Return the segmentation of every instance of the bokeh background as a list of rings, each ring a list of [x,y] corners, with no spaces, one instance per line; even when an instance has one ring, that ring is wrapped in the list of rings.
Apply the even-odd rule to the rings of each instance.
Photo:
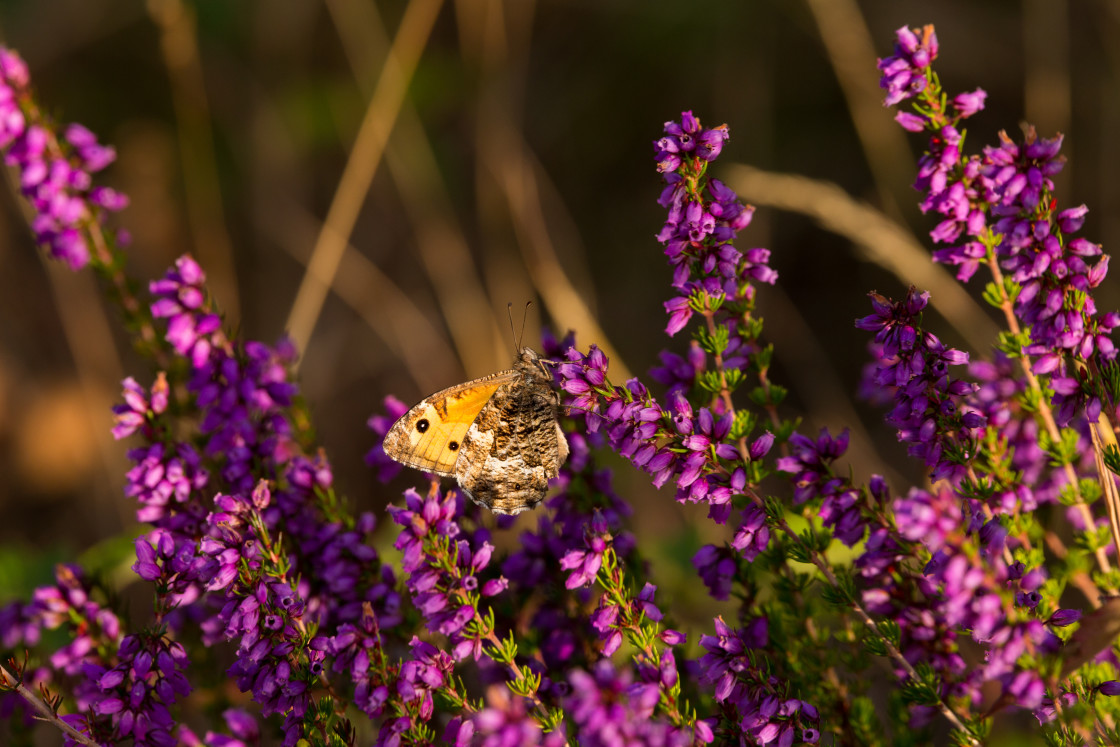
[[[804,416],[807,428],[851,426],[856,474],[886,473],[897,491],[924,479],[874,411],[854,400],[867,338],[851,322],[866,313],[868,290],[899,296],[911,282],[933,291],[935,329],[950,342],[984,357],[998,327],[978,300],[981,279],[963,289],[927,261],[932,218],[920,214],[911,184],[922,142],[899,129],[882,105],[875,60],[890,53],[897,26],[935,23],[942,44],[938,71],[949,90],[987,89],[988,109],[970,121],[967,146],[973,150],[1030,120],[1044,136],[1063,131],[1069,164],[1057,180],[1061,204],[1091,207],[1083,234],[1113,249],[1120,238],[1120,1],[950,0],[563,1],[433,0],[219,1],[6,0],[0,3],[0,38],[26,57],[41,104],[63,122],[80,121],[117,148],[119,159],[102,178],[132,197],[118,221],[132,233],[131,272],[144,280],[157,277],[184,251],[199,259],[232,329],[270,343],[289,329],[303,350],[300,381],[341,491],[361,509],[383,510],[417,474],[381,486],[362,462],[374,439],[364,423],[389,393],[411,403],[436,389],[506,367],[514,353],[505,306],[532,300],[524,339],[534,345],[543,324],[609,350],[615,380],[646,373],[664,347],[682,351],[688,340],[663,336],[670,275],[654,237],[664,219],[651,146],[663,123],[690,108],[708,126],[727,122],[732,132],[715,172],[759,210],[739,244],[770,247],[780,283],[758,294],[768,339],[776,345],[776,380],[792,389],[786,414]],[[111,409],[126,374],[150,384],[154,371],[131,351],[92,277],[44,260],[32,242],[10,182],[0,205],[0,599],[27,592],[60,559],[79,558],[125,579],[135,527],[132,504],[121,495],[126,446],[110,438]],[[700,507],[681,507],[620,462],[618,491],[633,503],[638,540],[671,600],[701,599],[689,560],[699,545],[720,537]],[[1116,281],[1100,293],[1101,308],[1120,307]]]

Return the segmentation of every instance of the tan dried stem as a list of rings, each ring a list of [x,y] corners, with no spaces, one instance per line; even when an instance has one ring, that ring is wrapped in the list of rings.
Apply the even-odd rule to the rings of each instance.
[[[207,270],[207,285],[220,306],[227,322],[235,325],[240,317],[239,290],[231,240],[227,231],[216,159],[209,103],[198,45],[196,16],[193,8],[177,0],[147,0],[148,13],[160,29],[160,48],[168,74],[175,116],[180,168],[182,173],[185,206],[191,234],[193,255]]]
[[[1117,488],[1115,474],[1106,466],[1105,452],[1106,445],[1116,448],[1116,439],[1106,418],[1102,413],[1099,422],[1090,424],[1090,431],[1099,483],[1108,514],[1113,543],[1115,547],[1120,548],[1120,492]]]
[[[913,158],[905,136],[890,117],[885,115],[882,103],[883,95],[875,77],[867,72],[875,70],[876,56],[872,37],[858,5],[854,0],[807,0],[807,6],[816,24],[824,48],[843,92],[856,131],[875,181],[880,201],[888,213],[897,215],[899,211],[895,198],[896,188],[909,182],[908,164],[913,164]]]
[[[566,329],[578,330],[582,338],[595,341],[611,360],[611,368],[623,379],[630,379],[630,371],[596,319],[589,305],[577,290],[561,264],[545,220],[538,179],[539,164],[529,157],[526,144],[522,141],[521,148],[507,147],[506,154],[500,165],[501,185],[508,203],[518,247],[531,279],[550,315],[557,322],[561,332]],[[507,146],[518,143],[512,132]]]
[[[1028,388],[1033,392],[1036,399],[1038,416],[1053,443],[1061,443],[1061,430],[1058,426],[1048,400],[1044,395],[1040,382],[1032,369],[1030,359],[1022,355],[1018,361]],[[993,279],[993,285],[1000,294],[1000,309],[1003,314],[1009,331],[1018,337],[1022,331],[1007,290],[999,264],[994,258],[989,258],[987,265]],[[1074,466],[1067,462],[1061,467],[1075,499],[1073,506],[1079,513],[1085,526],[1089,529],[1095,526],[1095,520],[1091,510],[1080,490],[1080,478]],[[1093,553],[1103,573],[1111,572],[1111,565],[1104,547],[1098,547]],[[1107,589],[1108,594],[1116,594],[1116,589]]]
[[[404,14],[341,177],[325,221],[287,321],[289,333],[299,349],[305,351],[330,286],[324,279],[333,278],[339,267],[345,248],[382,157],[387,141],[400,112],[408,87],[442,4],[442,0],[410,0]]]
[[[930,292],[930,305],[940,313],[973,350],[987,351],[998,336],[998,329],[981,306],[962,288],[952,275],[930,261],[928,252],[907,229],[869,205],[853,198],[836,184],[801,176],[769,172],[745,165],[729,164],[724,169],[727,183],[749,202],[797,213],[813,218],[825,229],[845,237],[862,250],[866,258],[894,274],[904,286],[914,285]]]
[[[465,371],[476,373],[491,370],[508,362],[509,342],[484,288],[447,187],[439,170],[434,150],[413,106],[405,99],[385,152],[386,162],[416,236],[419,258],[433,287],[459,359]],[[368,93],[376,87],[375,70],[389,43],[382,19],[375,4],[366,0],[326,0],[359,88]]]
[[[441,377],[441,372],[452,370],[459,364],[450,357],[443,332],[432,324],[407,293],[401,290],[391,278],[353,246],[347,243],[337,272],[332,279],[323,279],[337,296],[357,313],[374,333],[380,337],[389,349],[403,361],[411,376],[422,391],[433,391],[447,384]],[[277,212],[278,219],[267,224],[273,229],[273,239],[295,259],[306,266],[310,260],[306,249],[321,230],[321,223],[310,212],[298,205],[293,204]]]
[[[560,330],[577,329],[583,339],[594,340],[612,360],[612,369],[629,378],[630,371],[598,322],[587,293],[579,291],[571,273],[560,260],[561,254],[578,267],[583,254],[577,241],[566,241],[559,252],[556,238],[565,232],[551,229],[547,216],[565,216],[568,212],[526,140],[520,122],[520,105],[524,98],[524,78],[513,71],[522,70],[531,45],[533,4],[511,6],[492,1],[484,3],[457,3],[464,56],[479,67],[483,80],[478,112],[478,183],[481,220],[493,234],[510,228],[517,256],[495,260],[489,277],[492,293],[502,293],[501,288],[529,281]],[[501,251],[506,243],[498,241],[492,251]]]

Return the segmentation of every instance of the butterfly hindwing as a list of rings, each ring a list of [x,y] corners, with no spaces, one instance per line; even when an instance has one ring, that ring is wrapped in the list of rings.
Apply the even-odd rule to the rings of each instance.
[[[386,453],[392,458],[408,466],[446,476],[452,476],[464,438],[473,422],[497,390],[517,377],[516,371],[505,371],[445,389],[426,398],[401,417],[385,437],[383,445]]]
[[[463,457],[455,464],[455,474],[460,485],[474,501],[498,513],[515,514],[534,507],[544,499],[549,479],[555,477],[568,452],[566,440],[557,423],[557,396],[550,386],[550,378],[535,365],[519,365],[520,378],[497,392],[485,405],[469,429],[463,447]]]

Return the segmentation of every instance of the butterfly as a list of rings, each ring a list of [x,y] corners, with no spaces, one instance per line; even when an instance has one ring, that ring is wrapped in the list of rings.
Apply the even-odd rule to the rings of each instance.
[[[549,479],[556,477],[570,450],[557,420],[559,396],[552,386],[552,378],[544,362],[533,349],[524,346],[513,368],[436,392],[415,405],[396,422],[383,439],[383,449],[389,457],[405,465],[444,476],[455,477],[461,489],[477,503],[499,514],[516,514],[532,508],[543,500]]]

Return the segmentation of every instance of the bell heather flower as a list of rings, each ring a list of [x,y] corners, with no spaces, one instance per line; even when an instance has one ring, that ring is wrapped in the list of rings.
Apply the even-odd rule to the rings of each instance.
[[[713,686],[716,701],[722,705],[724,725],[716,726],[715,735],[722,736],[733,725],[741,725],[742,731],[760,744],[791,744],[796,740],[806,743],[816,743],[819,737],[818,712],[812,705],[794,698],[783,698],[778,680],[765,674],[766,670],[756,662],[751,652],[767,647],[767,619],[758,617],[742,629],[734,630],[720,617],[715,619],[715,635],[703,635],[700,644],[707,652],[701,661],[702,681]]]
[[[367,422],[368,427],[375,433],[375,444],[365,456],[366,463],[374,469],[379,480],[387,482],[394,478],[403,469],[403,465],[389,457],[385,452],[383,446],[384,437],[396,421],[407,412],[408,406],[397,398],[390,395],[384,398],[384,415],[372,415]]]
[[[967,354],[947,347],[935,336],[921,328],[920,313],[928,301],[928,293],[919,294],[912,287],[903,301],[895,303],[876,293],[870,294],[875,313],[856,322],[857,327],[874,332],[880,356],[873,378],[878,386],[895,390],[896,405],[886,417],[887,422],[899,428],[898,439],[909,444],[908,453],[922,459],[932,470],[931,479],[958,480],[963,476],[967,463],[975,454],[985,421],[983,416],[968,405],[968,398],[976,389],[976,384],[949,377],[949,366],[967,363]]]
[[[94,727],[94,733],[112,735],[113,741],[131,738],[138,744],[164,745],[170,747],[178,742],[174,733],[176,724],[169,707],[189,694],[192,689],[184,674],[189,659],[182,645],[158,635],[129,635],[123,639],[117,653],[118,663],[113,667],[105,668],[94,665],[87,668],[84,673],[89,679],[97,681],[100,691],[98,698],[89,707],[101,723]]]
[[[602,564],[603,557],[611,540],[611,536],[607,530],[607,524],[601,513],[597,512],[590,526],[589,531],[585,530],[585,549],[573,549],[568,551],[560,562],[560,567],[571,572],[564,585],[569,589],[588,585],[594,581]]]
[[[482,635],[474,623],[479,613],[478,605],[482,596],[492,596],[503,591],[507,583],[501,577],[480,583],[479,577],[490,561],[495,547],[485,540],[473,546],[465,539],[458,539],[461,530],[455,520],[463,514],[462,496],[457,492],[450,492],[443,498],[436,491],[423,498],[412,489],[405,493],[406,508],[391,506],[387,509],[395,523],[403,528],[393,546],[404,554],[402,568],[408,575],[406,582],[416,607],[424,617],[428,629],[449,638],[456,662],[472,656],[476,661],[482,655]]]
[[[891,106],[910,98],[924,90],[929,83],[927,76],[929,67],[938,54],[938,40],[932,25],[927,25],[918,34],[904,26],[896,31],[897,39],[894,50],[895,54],[888,58],[879,60],[878,67],[882,74],[880,86],[888,91],[886,105]]]
[[[198,569],[209,591],[225,590],[225,604],[217,616],[203,623],[203,632],[211,641],[220,638],[238,641],[237,658],[229,672],[243,692],[251,692],[263,715],[281,714],[285,716],[283,744],[287,747],[295,744],[302,734],[301,723],[311,704],[309,687],[322,671],[323,650],[303,646],[307,624],[304,618],[306,602],[286,578],[284,557],[272,543],[260,514],[271,502],[271,494],[263,482],[248,499],[234,495],[215,497],[215,510],[206,518],[211,530],[200,546],[200,557],[209,561]]]
[[[605,379],[607,360],[593,345],[588,355],[581,354],[574,347],[568,349],[565,362],[557,367],[562,389],[573,395],[565,403],[574,412],[583,413],[590,431],[603,431],[612,448],[652,476],[652,483],[659,488],[671,479],[677,483],[677,500],[681,502],[707,502],[714,521],[725,522],[731,510],[730,501],[734,492],[732,466],[741,460],[740,452],[732,442],[745,436],[745,428],[733,429],[734,422],[722,401],[695,411],[682,393],[674,393],[670,410],[659,403],[638,379],[632,379],[623,387],[610,386]],[[765,456],[773,444],[773,437],[767,432],[746,446],[749,459],[753,462]]]
[[[1110,334],[1120,323],[1120,313],[1098,313],[1091,293],[1106,277],[1108,262],[1099,245],[1072,235],[1080,229],[1087,211],[1084,205],[1059,211],[1051,178],[1062,169],[1064,159],[1059,153],[1063,137],[1041,138],[1029,127],[1021,144],[1001,131],[998,145],[985,147],[981,155],[964,156],[958,148],[964,136],[957,125],[984,105],[985,92],[957,95],[948,109],[941,107],[942,89],[927,80],[919,89],[907,88],[919,97],[909,121],[919,120],[922,126],[908,129],[930,131],[930,149],[919,167],[918,189],[926,193],[922,210],[934,209],[946,218],[930,233],[936,243],[952,245],[933,254],[936,260],[960,266],[958,277],[966,281],[982,262],[990,266],[996,286],[992,293],[1007,314],[1013,313],[1028,334],[1016,352],[1033,358],[1035,375],[1050,374],[1056,421],[1062,426],[1082,412],[1092,422],[1101,410],[1100,388],[1084,376],[1079,360],[1094,368],[1114,361],[1117,352]],[[917,61],[907,56],[917,37],[907,29],[899,29],[895,56],[879,64],[884,73],[882,85],[892,91],[885,103],[891,106],[910,96],[894,96],[901,78],[916,80],[917,68],[925,68],[936,55],[936,38],[928,26],[923,36],[933,40],[929,53]],[[1003,270],[1015,285],[1011,293],[1004,287]]]
[[[659,199],[659,204],[668,209],[667,220],[657,238],[665,247],[664,252],[674,270],[673,286],[681,294],[664,305],[671,318],[665,332],[671,336],[685,327],[698,306],[697,294],[735,298],[743,295],[749,299],[753,294],[750,282],[774,283],[778,275],[768,266],[769,252],[764,249],[750,249],[745,254],[731,245],[738,233],[750,223],[754,208],[742,204],[735,193],[720,181],[704,176],[708,164],[717,158],[728,135],[727,125],[705,130],[691,112],[684,112],[680,123],[666,122],[664,137],[654,142],[658,167],[667,184]]]
[[[228,344],[221,330],[221,319],[219,315],[208,310],[205,283],[205,274],[196,261],[187,254],[176,260],[174,269],[168,270],[164,278],[150,282],[149,291],[155,299],[151,306],[152,317],[168,319],[166,338],[178,354],[187,358],[196,369],[206,365],[214,348],[222,348]]]
[[[559,729],[544,733],[530,714],[526,699],[511,695],[505,688],[491,687],[487,692],[487,706],[467,719],[453,719],[445,731],[444,742],[459,747],[508,747],[532,744],[548,747],[558,747],[567,744],[563,730]]]
[[[138,500],[137,520],[180,533],[190,540],[197,539],[201,519],[206,510],[198,493],[208,484],[209,476],[197,451],[188,443],[176,442],[169,437],[165,414],[168,405],[169,387],[165,374],[160,372],[149,396],[131,377],[124,381],[124,404],[114,407],[117,424],[112,431],[118,440],[140,431],[150,445],[129,450],[128,456],[135,466],[128,472],[125,494]]]
[[[1005,696],[1013,703],[1029,709],[1039,707],[1046,688],[1040,675],[1022,667],[1018,659],[1029,652],[1035,655],[1056,652],[1058,640],[1038,620],[1016,611],[1012,595],[1001,594],[1002,589],[1022,587],[1022,572],[1005,566],[998,545],[978,554],[977,540],[983,533],[977,533],[975,539],[967,539],[970,529],[980,523],[953,505],[953,498],[948,494],[935,495],[914,489],[908,497],[897,501],[895,512],[899,519],[899,529],[904,536],[917,537],[932,553],[924,573],[938,586],[933,610],[938,619],[953,628],[969,632],[974,640],[987,648],[986,662],[978,671],[969,694],[977,703],[981,694],[976,687],[980,682],[997,681],[1003,685]]]
[[[591,671],[576,670],[569,676],[570,692],[564,702],[564,708],[571,718],[576,736],[581,745],[606,746],[620,744],[655,744],[679,747],[712,741],[711,729],[704,721],[698,721],[694,730],[684,730],[653,716],[661,693],[657,684],[634,682],[626,669],[618,672],[609,660],[603,659],[592,666]]]
[[[107,213],[121,210],[129,204],[126,196],[107,187],[93,186],[92,175],[108,166],[115,158],[115,150],[98,143],[94,134],[79,124],[68,125],[61,139],[44,119],[31,97],[28,69],[18,54],[11,49],[0,49],[0,147],[4,152],[5,163],[17,170],[20,189],[35,213],[30,225],[36,239],[53,257],[63,260],[74,270],[81,269],[90,261],[94,226],[99,228]]]
[[[211,457],[224,457],[221,475],[232,489],[243,492],[250,490],[258,476],[254,474],[252,466],[255,460],[282,465],[296,449],[291,426],[286,417],[286,410],[292,403],[297,387],[288,381],[286,366],[294,360],[295,354],[289,343],[283,341],[274,348],[257,342],[247,343],[231,355],[218,351],[197,370],[188,387],[197,394],[197,404],[204,414],[200,429],[207,438],[204,452]]]

